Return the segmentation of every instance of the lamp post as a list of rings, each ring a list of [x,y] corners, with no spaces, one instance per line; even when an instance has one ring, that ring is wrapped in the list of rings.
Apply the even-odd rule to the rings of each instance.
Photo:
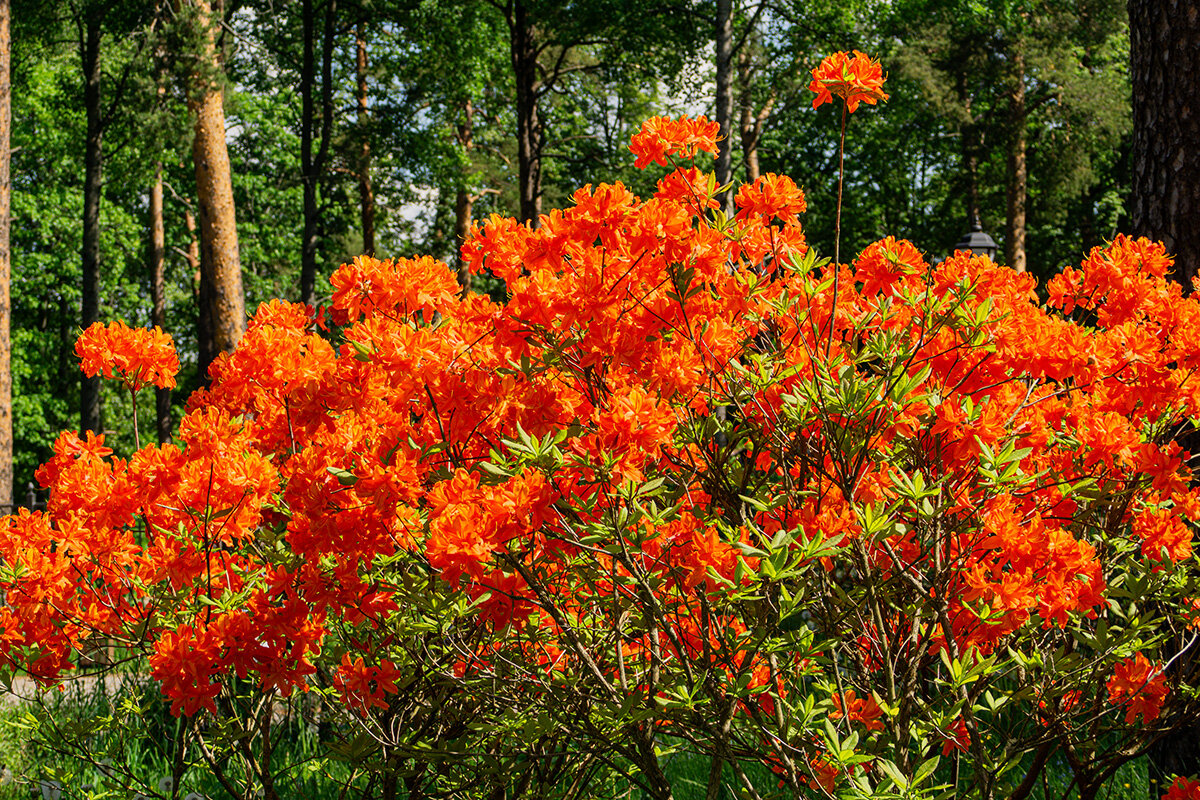
[[[959,251],[969,251],[976,255],[985,255],[994,260],[998,247],[993,238],[983,232],[982,227],[977,217],[971,220],[970,229],[956,244],[954,250]]]

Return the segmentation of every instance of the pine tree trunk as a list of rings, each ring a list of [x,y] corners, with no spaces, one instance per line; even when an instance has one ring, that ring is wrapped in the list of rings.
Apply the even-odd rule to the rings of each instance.
[[[201,366],[209,364],[215,356],[215,348],[212,332],[211,316],[207,301],[201,298],[206,285],[202,278],[201,253],[195,217],[190,206],[185,206],[184,211],[185,228],[188,234],[188,246],[185,256],[191,283],[193,301],[197,310],[197,324],[196,329],[198,362]],[[201,370],[201,382],[205,381]]]
[[[751,68],[748,49],[743,48],[738,57],[738,77],[741,91],[739,129],[743,155],[746,171],[745,181],[752,184],[761,174],[758,156],[758,142],[761,126],[759,130],[755,130],[750,92]]]
[[[464,297],[469,292],[471,285],[471,275],[466,262],[461,255],[461,245],[469,235],[472,218],[473,198],[465,188],[460,187],[456,192],[455,205],[455,234],[457,269],[457,279]]]
[[[717,13],[715,31],[716,96],[715,119],[719,126],[720,134],[715,169],[716,182],[718,186],[726,186],[732,179],[732,145],[731,128],[733,112],[733,0],[717,0]],[[727,192],[724,196],[725,211],[729,212],[732,208],[732,192]]]
[[[319,171],[313,151],[316,122],[315,102],[316,96],[315,17],[314,0],[303,0],[301,12],[303,47],[300,87],[302,102],[301,133],[301,161],[303,196],[303,221],[301,263],[300,302],[308,304],[314,302],[319,213],[317,199]]]
[[[959,73],[957,83],[958,98],[963,105],[966,120],[961,127],[961,139],[963,171],[966,184],[966,220],[968,230],[981,219],[981,210],[978,179],[979,141],[978,128],[973,118],[971,97],[967,88],[964,71]]]
[[[356,31],[356,65],[358,121],[362,138],[361,143],[358,177],[360,200],[363,253],[372,257],[375,253],[375,202],[371,174],[371,140],[368,133],[369,117],[367,73],[368,65],[365,32],[365,26],[359,22]]]
[[[315,304],[316,264],[320,232],[320,207],[318,201],[318,193],[327,158],[332,121],[332,52],[334,44],[333,24],[336,13],[336,0],[326,0],[322,38],[320,139],[315,156],[313,152],[314,127],[316,128],[314,86],[315,72],[313,0],[304,0],[302,11],[302,24],[304,43],[301,84],[302,104],[301,156],[303,179],[304,228],[302,238],[302,251],[300,299],[302,303]]]
[[[1200,265],[1200,144],[1200,14],[1194,0],[1129,0],[1133,129],[1132,160],[1132,189],[1129,207],[1133,233],[1162,241],[1175,259],[1174,275],[1190,292]]]
[[[469,235],[472,218],[473,199],[466,185],[467,174],[460,176],[460,184],[456,192],[455,205],[455,242],[458,265],[458,281],[464,294],[470,289],[471,275],[461,254],[461,246]],[[474,109],[471,101],[468,97],[462,104],[462,116],[457,128],[458,143],[465,153],[469,154],[473,148],[473,127]]]
[[[1089,252],[1091,248],[1100,244],[1097,233],[1096,205],[1101,198],[1103,185],[1099,184],[1082,193],[1081,199],[1080,238],[1080,250],[1085,253]]]
[[[12,387],[11,360],[11,301],[10,297],[11,279],[10,231],[11,217],[11,186],[10,171],[11,129],[11,41],[10,36],[11,0],[0,0],[0,514],[14,513]]]
[[[147,251],[147,266],[150,279],[152,304],[151,324],[165,330],[166,325],[165,304],[165,244],[163,167],[161,162],[156,165],[155,178],[150,190],[148,228],[150,233]],[[155,388],[156,410],[156,438],[159,445],[168,442],[171,437],[170,406],[171,390],[163,388]]]
[[[753,182],[761,176],[759,153],[763,127],[772,110],[777,98],[773,89],[767,101],[757,113],[754,112],[751,85],[753,77],[753,70],[748,49],[743,48],[738,56],[738,77],[741,89],[739,132],[746,172],[745,178],[746,182]]]
[[[1132,141],[1132,188],[1129,206],[1132,234],[1162,241],[1175,259],[1173,275],[1190,293],[1200,264],[1200,135],[1200,17],[1193,0],[1129,0],[1133,134]],[[1157,800],[1165,791],[1173,775],[1194,775],[1200,772],[1200,727],[1194,724],[1159,740],[1150,751],[1149,796]],[[1171,669],[1182,669],[1185,659],[1178,659]],[[1185,440],[1184,447],[1195,452],[1195,447]]]
[[[82,229],[82,282],[81,327],[85,329],[99,320],[100,284],[100,210],[103,154],[102,149],[101,73],[99,54],[101,34],[99,14],[90,14],[85,21],[84,41],[80,42],[84,83],[84,100],[86,123],[86,134],[84,160],[84,189]],[[81,401],[80,434],[91,431],[101,434],[99,377],[89,378],[81,375]]]
[[[315,263],[317,239],[317,177],[315,173],[313,147],[315,120],[315,59],[314,0],[303,0],[301,10],[302,59],[300,80],[301,108],[301,166],[303,194],[303,220],[301,262],[300,303],[311,303],[315,292]]]
[[[195,166],[199,214],[201,257],[200,301],[202,328],[206,315],[213,351],[201,354],[201,376],[217,353],[232,351],[245,329],[246,317],[229,157],[227,148],[222,86],[211,76],[219,73],[221,62],[218,51],[214,25],[209,24],[202,39],[204,66],[194,75],[189,100],[189,109],[194,119],[193,157]],[[190,0],[207,20],[213,12],[208,0]]]
[[[1027,113],[1025,83],[1025,65],[1022,45],[1018,41],[1012,54],[1013,74],[1013,85],[1009,95],[1009,125],[1006,228],[1005,233],[1005,257],[1007,265],[1020,273],[1026,271],[1026,251],[1027,149]]]
[[[542,152],[544,141],[544,132],[539,112],[539,90],[537,52],[534,30],[535,21],[528,18],[524,2],[516,0],[509,18],[511,58],[516,86],[516,97],[518,152],[518,178],[520,198],[520,217],[534,228],[538,226],[541,207],[542,173]]]
[[[201,279],[199,242],[196,231],[196,223],[194,214],[189,206],[185,206],[184,211],[185,228],[188,234],[188,246],[185,256],[189,272],[192,277],[192,287],[194,299],[198,302],[199,292],[199,286]]]

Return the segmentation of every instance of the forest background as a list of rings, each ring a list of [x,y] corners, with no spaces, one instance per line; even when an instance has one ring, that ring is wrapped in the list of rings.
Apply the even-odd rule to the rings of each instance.
[[[628,138],[652,114],[707,113],[732,131],[716,164],[722,182],[776,172],[793,176],[807,194],[806,235],[821,254],[832,254],[837,185],[836,109],[812,109],[808,69],[830,51],[861,49],[882,60],[890,74],[888,113],[857,114],[848,132],[842,252],[853,252],[886,235],[908,238],[933,258],[945,256],[975,219],[1001,244],[997,260],[1045,278],[1126,226],[1131,128],[1128,10],[1120,0],[769,0],[592,0],[568,3],[533,0],[235,0],[213,10],[202,0],[168,3],[11,0],[11,348],[14,504],[40,504],[33,477],[60,429],[101,429],[119,454],[134,450],[126,398],[82,378],[71,347],[79,331],[97,319],[161,326],[175,337],[184,363],[178,390],[142,399],[163,440],[220,344],[209,286],[225,255],[212,246],[197,163],[204,103],[223,111],[235,237],[232,254],[248,308],[275,297],[320,304],[328,299],[327,274],[361,252],[383,257],[430,253],[453,264],[469,224],[495,213],[532,221],[583,183],[620,180],[644,196],[654,187],[630,166]]]

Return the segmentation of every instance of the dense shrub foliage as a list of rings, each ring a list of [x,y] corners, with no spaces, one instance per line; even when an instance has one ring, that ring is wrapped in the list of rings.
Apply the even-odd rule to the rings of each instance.
[[[434,259],[357,260],[338,269],[328,310],[276,302],[260,307],[238,349],[213,365],[211,387],[192,396],[175,442],[116,458],[99,436],[63,433],[38,477],[51,493],[46,513],[20,512],[0,527],[2,654],[7,665],[53,685],[98,638],[154,676],[200,750],[245,699],[315,695],[322,720],[340,713],[363,733],[343,749],[380,777],[367,788],[384,796],[482,796],[498,785],[518,796],[601,797],[635,784],[655,799],[672,796],[663,762],[678,750],[710,758],[710,798],[723,783],[745,797],[886,796],[951,790],[958,796],[1028,795],[1052,753],[1064,753],[1081,796],[1090,798],[1117,767],[1196,710],[1186,671],[1196,601],[1191,532],[1200,504],[1176,434],[1200,413],[1200,307],[1165,278],[1170,261],[1158,244],[1120,237],[1051,281],[1040,304],[1032,278],[963,251],[932,265],[912,243],[885,238],[845,265],[818,260],[802,235],[803,194],[788,177],[769,174],[736,190],[734,217],[719,212],[720,187],[691,161],[714,146],[714,124],[658,118],[633,139],[638,163],[672,168],[646,200],[617,185],[586,186],[535,229],[495,216],[477,227],[462,249],[471,267],[505,280],[507,302],[460,294],[452,271]],[[131,391],[173,380],[174,357],[161,338],[115,326],[87,330],[78,345],[86,369],[122,379]],[[228,777],[230,792],[271,781],[251,770]],[[229,762],[192,754],[179,763],[220,770]]]

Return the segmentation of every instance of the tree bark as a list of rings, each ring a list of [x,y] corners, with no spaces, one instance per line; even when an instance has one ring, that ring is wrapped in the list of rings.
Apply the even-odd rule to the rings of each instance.
[[[209,313],[207,301],[202,300],[202,286],[201,253],[195,217],[190,206],[184,206],[184,221],[188,236],[188,245],[185,256],[191,283],[193,298],[197,312],[197,325],[196,329],[198,360],[200,364],[209,364],[215,356],[215,347],[213,343],[211,317]]]
[[[84,21],[83,39],[80,43],[84,86],[84,100],[86,123],[84,162],[84,186],[81,259],[82,267],[81,327],[85,329],[99,320],[100,270],[100,212],[103,156],[102,149],[103,123],[101,105],[101,74],[99,53],[101,36],[100,17],[99,13],[90,13]],[[80,435],[90,431],[102,433],[100,414],[100,384],[98,376],[90,378],[81,375],[81,397]]]
[[[1133,234],[1161,241],[1175,258],[1174,276],[1190,293],[1200,264],[1200,143],[1200,8],[1191,0],[1129,0],[1133,131],[1132,150],[1132,188],[1129,207]]]
[[[302,110],[301,153],[304,199],[304,228],[302,238],[302,249],[300,301],[307,304],[315,304],[316,263],[320,232],[321,210],[318,201],[318,194],[327,159],[332,122],[332,52],[334,44],[333,26],[337,8],[336,0],[326,0],[322,37],[320,139],[315,156],[313,152],[314,129],[316,125],[314,103],[315,54],[313,0],[304,0],[302,11],[302,22],[304,42],[301,88],[303,100]]]
[[[165,291],[165,234],[163,165],[161,160],[156,163],[154,180],[151,186],[148,208],[147,268],[151,287],[151,325],[166,330]],[[170,410],[171,389],[155,387],[155,423],[156,441],[161,445],[171,440]],[[163,105],[167,93],[165,68],[164,63],[165,53],[160,49],[155,56],[158,65],[156,77],[156,91],[158,103]]]
[[[1130,211],[1132,234],[1161,241],[1175,258],[1173,277],[1183,285],[1185,294],[1192,292],[1200,259],[1200,121],[1200,10],[1192,0],[1128,0],[1133,121]],[[1161,797],[1173,775],[1193,775],[1200,771],[1200,726],[1193,724],[1158,741],[1150,751],[1149,794],[1154,798]],[[1184,447],[1195,451],[1185,434]],[[1175,670],[1182,668],[1182,659],[1171,667]]]
[[[510,29],[510,52],[516,87],[518,155],[518,175],[521,219],[535,228],[538,226],[541,207],[542,175],[542,153],[544,142],[544,129],[539,112],[538,50],[534,30],[534,21],[528,18],[527,10],[522,0],[516,0],[507,19]]]
[[[301,9],[302,60],[300,79],[301,111],[301,172],[303,192],[303,219],[301,263],[300,302],[311,303],[315,288],[315,265],[317,212],[313,149],[315,114],[314,85],[315,81],[314,0],[302,0]]]
[[[11,149],[11,40],[10,36],[11,0],[0,0],[0,513],[14,513],[12,387],[11,360],[11,301],[10,296],[11,274],[10,228],[11,224],[11,184],[10,171]]]
[[[731,127],[733,112],[733,0],[717,0],[717,12],[715,30],[716,97],[715,118],[720,130],[715,170],[716,184],[725,187],[732,179],[732,146]],[[725,192],[724,202],[726,213],[732,209],[732,193]]]
[[[206,316],[213,350],[209,353],[201,352],[201,376],[205,375],[209,364],[216,354],[233,350],[245,329],[246,317],[229,157],[227,148],[222,88],[213,76],[220,74],[221,65],[214,25],[209,24],[202,38],[202,66],[192,77],[192,86],[189,95],[189,109],[194,119],[193,160],[195,164],[201,244],[200,315],[202,327]],[[207,0],[190,0],[205,18],[210,18],[214,11]]]
[[[461,252],[461,246],[469,234],[472,217],[473,198],[466,185],[467,175],[462,174],[455,198],[455,242],[458,266],[458,281],[464,294],[470,290],[471,276]],[[474,110],[472,102],[469,98],[463,101],[461,110],[462,116],[457,126],[457,137],[459,145],[468,155],[473,148],[473,126]]]
[[[1023,45],[1017,41],[1011,54],[1013,69],[1013,83],[1009,96],[1009,132],[1007,167],[1007,199],[1005,241],[1005,257],[1007,265],[1020,273],[1026,271],[1026,254],[1027,146],[1027,112],[1025,82],[1025,66]]]
[[[365,32],[365,26],[360,22],[356,29],[356,66],[358,121],[360,129],[361,143],[358,176],[363,244],[363,253],[372,257],[375,253],[375,202],[371,174],[371,139],[369,135],[369,115],[367,73],[368,65]]]
[[[461,254],[461,246],[469,234],[472,217],[473,198],[465,188],[459,188],[456,194],[455,205],[455,237],[458,266],[457,273],[458,282],[464,295],[470,290],[471,282],[471,274]]]
[[[740,139],[746,172],[745,181],[751,184],[761,176],[759,152],[763,128],[772,110],[777,98],[774,90],[762,108],[755,112],[752,99],[751,86],[754,71],[749,50],[745,47],[738,53],[738,77],[741,87],[740,118],[739,123]]]
[[[149,202],[147,265],[151,286],[152,309],[151,323],[163,330],[166,326],[165,303],[165,244],[163,167],[160,161],[156,166],[155,179],[151,187]],[[159,445],[171,440],[170,408],[171,390],[164,388],[155,388],[156,438]]]
[[[957,92],[966,118],[961,127],[961,140],[963,171],[966,184],[967,230],[981,219],[981,211],[978,180],[979,142],[978,127],[975,123],[971,108],[971,97],[966,84],[965,71],[959,73],[957,81]]]

